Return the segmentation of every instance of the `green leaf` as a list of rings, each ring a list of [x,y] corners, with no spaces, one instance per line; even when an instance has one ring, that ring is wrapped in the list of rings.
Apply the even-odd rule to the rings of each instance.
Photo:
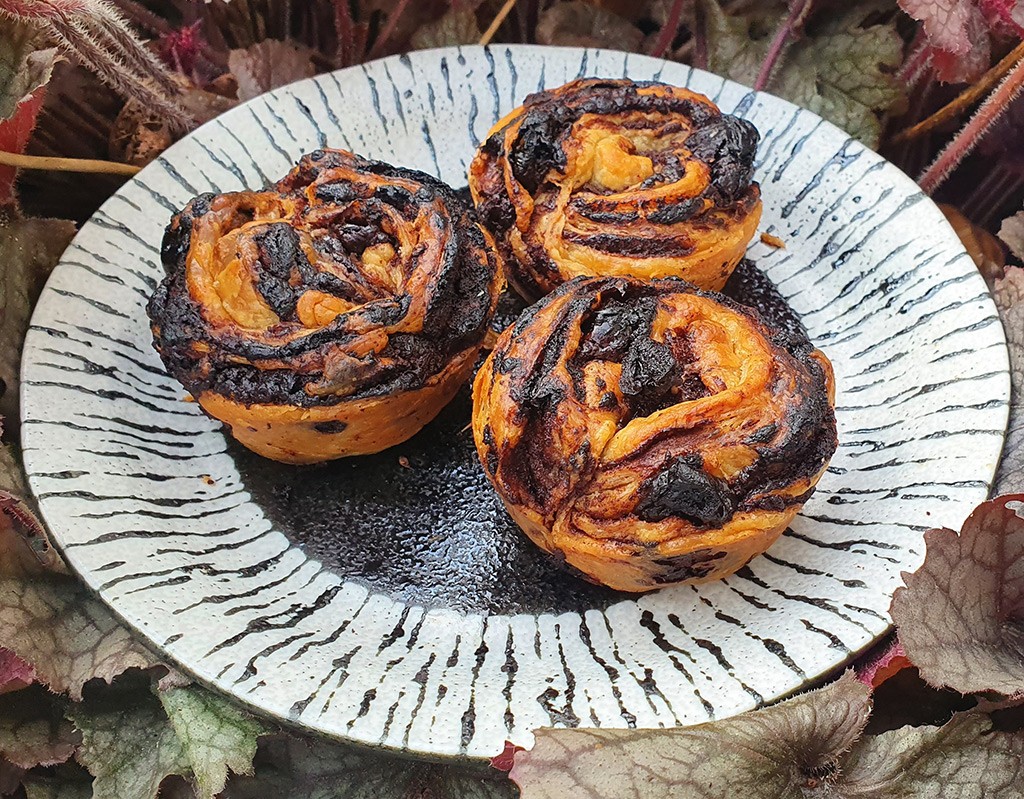
[[[255,777],[232,778],[222,799],[265,799],[269,797],[286,797],[290,799],[514,799],[516,793],[513,784],[493,771],[465,771],[455,767],[422,763],[354,749],[322,740],[283,735],[261,739]]]
[[[224,789],[229,769],[236,774],[252,774],[252,762],[257,746],[257,738],[269,731],[265,725],[216,694],[197,687],[170,689],[159,693],[159,699],[182,746],[193,771],[200,799],[212,799]]]
[[[21,346],[27,329],[32,306],[37,298],[47,277],[74,234],[75,228],[72,222],[64,220],[42,219],[23,219],[0,211],[0,296],[0,398],[0,414],[10,420],[18,420],[18,393]]]
[[[902,61],[904,42],[895,29],[895,24],[864,24],[873,4],[860,5],[821,24],[804,38],[786,46],[767,86],[767,90],[819,114],[871,147],[877,147],[881,131],[879,115],[899,107],[904,102],[904,89],[892,74]],[[746,85],[753,84],[783,15],[762,10],[746,15],[726,16],[715,0],[700,0],[707,20],[708,60],[710,69]]]
[[[854,9],[826,28],[819,36],[799,43],[792,49],[791,55],[768,88],[822,116],[871,147],[877,147],[881,133],[881,124],[876,112],[883,113],[900,106],[904,99],[904,90],[893,74],[901,63],[904,44],[893,24],[861,27],[860,22],[865,12]]]
[[[155,799],[163,780],[170,775],[187,775],[190,769],[187,753],[159,702],[150,694],[141,694],[138,702],[122,708],[91,709],[87,704],[73,707],[69,715],[82,734],[82,744],[76,758],[95,778],[93,785],[93,799]]]
[[[72,726],[64,717],[64,704],[45,692],[42,688],[33,687],[5,695],[0,703],[0,757],[23,769],[30,769],[39,766],[52,766],[67,761],[74,753],[79,741],[79,737]]]
[[[0,35],[0,120],[11,118],[17,106],[37,89],[48,81],[57,58],[57,49],[36,50],[33,43],[34,33],[30,27],[4,18],[3,31]]]
[[[438,19],[425,24],[414,33],[410,40],[411,49],[424,49],[478,43],[482,33],[478,24],[475,11],[471,8],[457,8],[453,7]]]
[[[755,83],[760,67],[767,53],[773,34],[785,16],[776,9],[761,8],[751,13],[742,15],[726,15],[716,0],[698,0],[705,17],[709,70],[750,87]]]
[[[994,488],[994,494],[1024,493],[1024,267],[1007,266],[1003,276],[996,279],[993,288],[993,294],[1006,334],[1011,372],[1011,397],[1009,422],[1001,461]]]
[[[904,575],[905,586],[895,591],[890,610],[903,647],[926,681],[935,686],[947,686],[962,693],[996,692],[1007,695],[1024,694],[1024,662],[1021,645],[1024,640],[1024,530],[1024,495],[1007,495],[981,504],[965,522],[960,534],[944,528],[925,532],[926,556],[918,572]]]
[[[23,785],[27,799],[92,799],[93,791],[91,782],[86,780],[72,780],[63,776],[59,777],[45,776],[33,773],[24,778]]]
[[[843,755],[852,747],[867,722],[870,707],[869,690],[850,673],[832,684],[768,708],[721,721],[686,728],[666,730],[539,730],[533,750],[517,753],[510,776],[522,789],[522,799],[618,799],[688,797],[731,799],[738,797],[768,797],[804,799],[803,789],[813,782],[833,782]]]

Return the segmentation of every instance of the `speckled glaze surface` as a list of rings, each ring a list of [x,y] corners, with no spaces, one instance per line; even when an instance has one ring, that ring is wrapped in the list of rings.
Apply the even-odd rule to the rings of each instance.
[[[923,556],[922,531],[941,524],[956,528],[987,493],[1005,434],[1009,389],[1004,336],[984,283],[938,209],[895,167],[810,112],[686,66],[612,51],[498,46],[412,53],[296,83],[228,112],[170,149],[109,200],[70,245],[38,304],[24,352],[23,414],[26,467],[44,517],[72,567],[125,621],[192,675],[258,711],[330,736],[432,756],[486,757],[498,753],[506,740],[528,746],[538,726],[665,727],[729,716],[789,693],[844,662],[887,630],[891,592]],[[724,109],[752,120],[763,133],[757,168],[764,198],[762,229],[783,239],[784,250],[755,243],[749,251],[836,367],[839,449],[812,499],[779,542],[735,576],[712,584],[627,596],[585,584],[548,563],[510,524],[473,457],[465,393],[417,438],[380,455],[307,470],[265,462],[232,442],[166,374],[152,346],[144,305],[161,274],[158,246],[168,217],[196,193],[260,186],[281,176],[303,152],[328,145],[430,172],[459,187],[479,139],[530,92],[586,75],[662,80],[706,93]],[[735,288],[744,297],[771,293],[761,284]]]

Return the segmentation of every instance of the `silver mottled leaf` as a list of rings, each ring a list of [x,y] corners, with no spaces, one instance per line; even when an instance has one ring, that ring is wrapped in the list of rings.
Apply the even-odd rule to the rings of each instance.
[[[75,706],[69,714],[77,728],[82,731],[82,745],[76,757],[94,776],[93,799],[156,799],[161,783],[168,775],[183,775],[189,773],[189,762],[184,748],[159,702],[151,699],[127,707],[96,710],[83,706]]]
[[[946,528],[925,532],[926,558],[916,573],[904,575],[906,586],[896,589],[890,610],[906,653],[928,683],[966,693],[996,692],[1010,696],[1024,692],[1024,626],[1024,521],[1024,495],[1007,495],[981,504],[966,521],[960,534]]]
[[[689,728],[665,730],[575,730],[546,729],[537,732],[533,750],[517,753],[510,776],[522,788],[522,799],[668,799],[678,797],[706,797],[710,799],[734,799],[741,796],[803,799],[802,789],[810,783],[832,783],[844,754],[852,747],[866,724],[870,709],[869,690],[850,673],[831,684],[769,708]]]
[[[223,698],[207,690],[192,686],[161,691],[158,696],[192,767],[200,799],[211,799],[222,791],[227,780],[229,770],[236,774],[251,774],[253,757],[257,747],[257,738],[269,730],[263,724]]]
[[[1024,492],[1024,268],[1011,266],[1006,268],[1004,276],[995,280],[993,294],[1006,333],[1011,369],[1011,402],[1009,423],[1001,462],[994,487],[994,494]]]

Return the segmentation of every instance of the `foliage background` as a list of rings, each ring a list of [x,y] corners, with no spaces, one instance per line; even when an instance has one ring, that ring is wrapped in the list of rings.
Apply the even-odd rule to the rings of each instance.
[[[1024,1],[1009,0],[574,0],[0,0],[0,412],[6,420],[0,457],[0,795],[29,799],[115,799],[409,797],[577,797],[747,796],[798,797],[1024,796],[1024,518],[1024,408],[1024,101]],[[621,48],[691,63],[800,103],[848,130],[907,171],[944,209],[992,289],[1010,342],[1015,396],[1007,447],[992,501],[980,506],[961,532],[931,531],[925,564],[895,596],[892,612],[900,631],[862,659],[853,674],[766,710],[684,731],[541,731],[533,752],[506,752],[492,767],[460,768],[394,759],[284,732],[186,680],[137,641],[67,572],[34,514],[18,462],[17,362],[32,303],[73,232],[131,174],[195,126],[266,90],[314,74],[406,50],[484,41]]]

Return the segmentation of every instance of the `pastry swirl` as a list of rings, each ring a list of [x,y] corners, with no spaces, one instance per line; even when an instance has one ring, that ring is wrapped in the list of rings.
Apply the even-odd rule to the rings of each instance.
[[[706,96],[661,83],[600,79],[584,79],[528,96],[523,105],[498,122],[479,149],[469,171],[469,185],[481,219],[497,240],[508,280],[528,299],[536,299],[575,276],[681,277],[704,289],[720,290],[745,251],[761,217],[760,187],[751,177],[759,135],[752,123],[723,113]]]
[[[155,345],[171,375],[178,379],[210,415],[226,423],[240,443],[267,457],[291,463],[311,463],[348,455],[374,453],[409,438],[438,413],[470,375],[500,290],[499,268],[469,210],[448,186],[425,174],[365,159],[342,150],[320,150],[304,156],[285,178],[265,190],[200,195],[173,217],[163,240],[162,255],[166,275],[148,305]]]
[[[768,329],[753,310],[675,279],[576,278],[524,312],[517,323],[502,333],[474,383],[473,431],[480,461],[512,517],[534,542],[595,581],[623,591],[646,591],[672,583],[699,582],[728,576],[772,545],[811,493],[837,446],[832,371],[828,360],[803,337]]]

